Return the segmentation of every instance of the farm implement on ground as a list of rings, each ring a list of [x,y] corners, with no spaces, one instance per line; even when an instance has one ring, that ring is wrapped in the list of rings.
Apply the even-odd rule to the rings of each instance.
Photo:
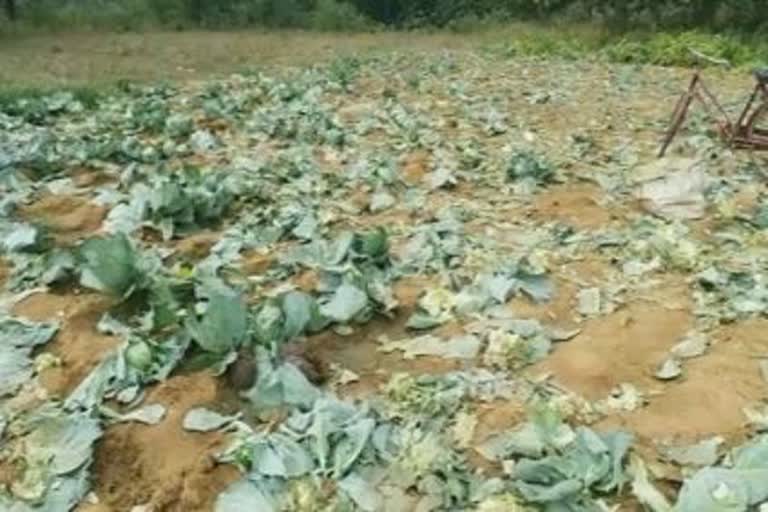
[[[715,119],[717,130],[722,140],[730,147],[740,149],[768,150],[768,127],[759,124],[768,120],[768,68],[756,69],[753,73],[756,82],[751,95],[742,110],[736,122],[732,121],[728,113],[703,81],[701,68],[697,68],[690,81],[687,90],[682,94],[675,107],[669,128],[664,137],[658,156],[663,157],[672,141],[680,130],[694,99],[703,105],[709,116]],[[728,62],[708,57],[692,50],[697,59],[728,66]]]

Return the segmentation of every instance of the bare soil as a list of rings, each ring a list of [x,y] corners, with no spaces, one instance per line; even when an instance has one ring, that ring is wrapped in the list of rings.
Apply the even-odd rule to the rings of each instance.
[[[157,425],[121,424],[109,428],[96,451],[94,492],[101,498],[102,510],[122,511],[138,504],[148,505],[155,512],[178,512],[196,510],[211,510],[216,496],[230,483],[240,478],[237,471],[233,466],[216,464],[212,455],[223,448],[223,435],[216,433],[189,433],[182,428],[182,420],[185,413],[193,407],[212,404],[217,398],[218,384],[215,378],[206,374],[193,374],[172,378],[160,384],[147,395],[146,404],[163,404],[167,409],[167,416]]]
[[[587,260],[551,265],[558,292],[552,302],[538,306],[517,298],[507,306],[516,313],[565,328],[581,327],[579,336],[561,345],[544,361],[527,370],[530,375],[551,374],[558,384],[589,399],[602,399],[621,383],[632,383],[650,395],[649,405],[632,412],[611,415],[599,427],[623,426],[636,433],[644,450],[661,438],[693,440],[716,434],[733,441],[745,434],[743,407],[765,397],[765,386],[753,357],[768,354],[768,320],[735,323],[717,330],[717,341],[709,353],[686,363],[683,378],[665,385],[652,377],[668,350],[693,326],[688,286],[683,276],[665,274],[662,284],[641,297],[634,296],[612,313],[582,322],[573,313],[580,282],[597,286],[612,267],[602,255]],[[309,34],[209,33],[190,32],[175,34],[81,34],[27,37],[2,42],[0,80],[63,84],[99,82],[121,78],[188,81],[265,65],[305,64],[346,51],[468,49],[478,41],[449,36],[411,35],[322,36]],[[223,443],[221,435],[188,433],[181,428],[181,417],[192,406],[214,404],[228,393],[218,379],[204,373],[176,376],[150,390],[145,402],[166,405],[168,414],[158,426],[123,424],[109,427],[98,445],[93,475],[98,504],[82,504],[80,512],[125,512],[138,505],[150,505],[153,512],[209,511],[217,494],[239,476],[231,466],[217,466],[211,457]],[[617,78],[610,66],[584,63],[582,76],[568,87],[568,97],[543,105],[532,105],[525,96],[512,99],[509,114],[531,131],[542,144],[564,144],[574,127],[585,127],[603,153],[628,142],[649,159],[656,144],[657,128],[652,124],[665,117],[675,91],[660,91],[651,77],[630,95],[615,93]],[[614,204],[598,185],[582,182],[549,187],[527,205],[508,204],[504,193],[492,187],[465,187],[436,195],[436,203],[459,203],[484,214],[474,227],[493,230],[498,241],[513,240],[515,216],[565,223],[584,230],[597,230],[624,221],[636,211],[632,204]],[[354,371],[360,379],[339,389],[343,396],[366,397],[379,388],[394,373],[432,374],[460,368],[460,363],[434,358],[405,361],[397,354],[379,353],[379,337],[406,337],[405,322],[424,288],[435,283],[429,278],[399,280],[394,291],[401,306],[394,319],[372,321],[345,337],[330,331],[309,339],[309,349],[326,362]],[[59,364],[42,372],[42,382],[51,395],[63,396],[74,388],[117,342],[96,330],[96,323],[111,303],[100,295],[74,292],[35,294],[18,304],[13,313],[32,320],[57,320],[62,327],[47,349],[59,358]],[[77,196],[44,196],[21,210],[24,218],[45,224],[59,244],[70,245],[99,231],[107,210]],[[517,424],[525,416],[521,403],[478,404],[478,440]],[[194,261],[205,256],[220,234],[204,231],[174,244],[180,255]],[[420,151],[398,156],[405,181],[421,184],[429,168],[430,154]],[[525,87],[557,90],[561,77],[550,76],[546,63],[531,63]],[[243,269],[250,276],[267,271],[275,256],[256,252],[245,255]],[[507,94],[516,77],[506,78],[501,69],[483,84],[491,92]],[[311,291],[317,285],[317,273],[306,271],[292,278],[297,287]],[[397,217],[369,216],[360,223],[408,223],[410,218],[388,212]],[[735,91],[745,81],[740,75],[726,75],[723,87]],[[753,188],[744,190],[738,204],[752,205],[760,191]],[[447,119],[462,117],[459,105],[442,103]],[[82,171],[74,174],[82,185],[99,178]],[[589,163],[577,163],[568,171],[578,175],[590,170]],[[380,94],[386,80],[368,85],[366,94]],[[447,325],[437,333],[463,333],[461,325]],[[681,70],[665,70],[664,77],[684,77]],[[0,285],[7,276],[7,266],[0,259]],[[350,204],[364,200],[350,196]]]
[[[111,305],[111,300],[101,295],[85,293],[80,294],[70,293],[63,294],[45,293],[37,293],[17,304],[12,312],[16,315],[34,321],[54,321],[59,323],[60,327],[53,341],[46,346],[46,350],[58,358],[57,364],[42,371],[41,380],[47,391],[54,396],[64,397],[76,387],[118,342],[115,338],[99,333],[96,328],[98,321]]]
[[[94,204],[86,198],[77,196],[57,196],[49,194],[43,196],[36,201],[19,209],[19,215],[24,219],[44,226],[53,236],[58,245],[71,245],[84,238],[95,233],[99,230],[108,210],[105,206]]]

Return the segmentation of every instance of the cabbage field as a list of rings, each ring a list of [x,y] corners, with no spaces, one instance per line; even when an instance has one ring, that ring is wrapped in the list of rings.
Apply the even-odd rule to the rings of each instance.
[[[705,512],[765,511],[768,507],[768,305],[768,160],[758,154],[728,151],[712,134],[706,118],[695,113],[667,157],[656,159],[658,143],[689,71],[588,61],[516,57],[488,50],[363,53],[303,67],[278,66],[233,76],[151,85],[129,83],[90,101],[66,91],[0,103],[0,510],[13,512],[362,511],[592,512],[599,511]],[[748,90],[748,73],[712,71],[714,89],[735,106]]]

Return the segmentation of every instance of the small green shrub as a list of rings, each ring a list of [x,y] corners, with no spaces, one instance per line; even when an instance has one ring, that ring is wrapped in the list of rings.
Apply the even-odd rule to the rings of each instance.
[[[651,57],[650,63],[666,66],[687,66],[694,65],[698,62],[689,49],[694,49],[712,57],[726,60],[738,65],[750,64],[756,60],[756,51],[750,46],[745,44],[736,37],[718,34],[709,34],[690,31],[677,34],[659,34],[653,37],[648,43]]]
[[[310,28],[322,31],[361,31],[371,27],[371,22],[358,11],[352,4],[341,2],[338,0],[318,0],[310,19]]]
[[[136,0],[128,2],[116,1],[99,2],[95,0],[83,0],[79,2],[46,0],[24,3],[19,13],[19,17],[26,25],[53,30],[69,29],[73,28],[84,29],[106,29],[114,31],[137,30],[157,23],[151,4],[149,0]]]
[[[605,46],[601,51],[602,56],[611,61],[641,64],[652,64],[664,66],[688,66],[701,65],[705,66],[710,64],[697,58],[690,50],[695,50],[716,59],[724,59],[736,66],[750,66],[759,62],[760,48],[765,49],[765,45],[751,44],[736,36],[688,31],[680,33],[658,33],[649,38],[635,37],[624,37]]]

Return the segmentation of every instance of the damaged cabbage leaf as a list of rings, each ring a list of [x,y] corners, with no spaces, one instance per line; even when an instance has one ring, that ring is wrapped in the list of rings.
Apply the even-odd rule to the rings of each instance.
[[[400,265],[404,272],[423,273],[432,273],[454,268],[460,264],[464,256],[467,244],[463,230],[463,223],[454,216],[446,216],[436,222],[416,227],[414,233],[399,253]]]
[[[339,323],[347,323],[365,311],[368,305],[368,297],[366,293],[352,284],[344,283],[335,291],[330,301],[320,307],[320,312],[325,316]]]
[[[543,403],[534,408],[531,420],[515,431],[500,434],[488,440],[477,449],[484,457],[497,461],[504,461],[522,455],[514,465],[511,477],[514,486],[526,502],[540,506],[545,510],[563,510],[588,511],[595,510],[594,494],[604,494],[618,491],[627,479],[624,464],[633,437],[625,432],[597,433],[586,427],[573,428],[562,422],[558,409],[552,405]]]
[[[166,407],[161,404],[149,404],[125,413],[119,413],[104,406],[100,407],[100,412],[112,421],[117,423],[126,422],[135,422],[150,425],[155,425],[159,423],[165,418],[167,411]]]
[[[233,202],[234,197],[221,176],[214,172],[207,172],[192,168],[185,168],[184,171],[168,175],[158,174],[154,176],[149,193],[147,214],[154,224],[160,228],[165,239],[169,239],[177,232],[185,233],[203,226],[219,221]]]
[[[708,467],[700,470],[684,482],[674,509],[675,512],[727,512],[745,511],[768,500],[768,436],[762,435],[731,452],[732,466]]]
[[[403,373],[396,373],[390,379],[384,389],[395,414],[405,417],[415,414],[422,414],[429,417],[448,417],[459,409],[469,390],[465,381],[458,376],[450,375],[425,375],[413,376]]]
[[[39,252],[44,241],[44,235],[38,227],[25,223],[4,223],[0,216],[0,248],[7,252]]]
[[[268,493],[264,492],[260,487],[248,478],[244,478],[232,484],[223,492],[218,496],[215,505],[215,512],[241,512],[247,510],[256,510],[266,512],[278,512],[277,505]]]
[[[5,257],[13,264],[13,272],[6,285],[9,289],[17,291],[40,285],[48,285],[62,281],[71,276],[76,267],[75,257],[71,249],[61,248],[56,248],[52,250],[38,254],[16,253],[9,254]]]
[[[697,314],[729,321],[761,314],[768,310],[768,276],[759,268],[755,264],[754,268],[721,268],[709,267],[697,275],[699,288],[694,295],[697,300]]]
[[[565,510],[588,510],[594,506],[592,492],[605,493],[617,491],[625,481],[624,460],[632,440],[631,435],[621,432],[598,434],[584,426],[575,430],[575,440],[558,453],[539,459],[522,459],[516,465],[512,476],[517,489],[528,502],[539,504],[555,510],[559,507]]]
[[[310,406],[321,392],[311,384],[300,370],[292,364],[286,363],[274,368],[263,355],[259,358],[258,379],[253,388],[245,392],[243,396],[251,401],[256,410],[266,410],[288,406]]]
[[[634,454],[630,456],[630,465],[629,472],[632,477],[631,489],[633,494],[641,504],[645,505],[651,512],[672,512],[672,507],[665,496],[654,486],[650,479],[645,463],[638,456]]]
[[[242,298],[237,293],[216,293],[209,298],[204,312],[199,319],[195,318],[190,318],[187,323],[187,328],[192,338],[203,350],[218,354],[224,354],[237,348],[245,339],[247,331],[247,313],[246,306]]]
[[[197,407],[187,411],[183,419],[182,425],[185,430],[197,432],[207,432],[217,430],[231,424],[238,416],[226,416],[202,407]]]
[[[402,350],[404,359],[412,359],[419,356],[435,356],[459,359],[472,359],[476,357],[480,349],[481,344],[481,340],[474,335],[457,336],[447,340],[442,340],[435,336],[429,335],[419,336],[419,337],[389,342],[386,342],[378,349],[383,352],[391,352],[397,350]]]
[[[530,150],[514,150],[510,156],[506,166],[506,175],[508,180],[522,183],[528,186],[532,186],[543,185],[551,182],[554,176],[554,168],[551,163],[547,161],[541,156]]]
[[[282,309],[285,320],[283,327],[283,337],[288,341],[306,332],[316,332],[324,328],[328,322],[321,314],[320,308],[315,300],[304,292],[292,291],[285,294],[282,298]]]
[[[29,432],[23,439],[22,449],[19,456],[24,464],[24,471],[11,485],[11,494],[24,503],[35,506],[31,510],[69,510],[86,494],[88,487],[87,483],[88,467],[92,461],[93,443],[100,437],[102,432],[98,421],[87,413],[73,413],[69,414],[48,405],[23,419],[23,431]]]
[[[311,475],[347,482],[341,490],[355,501],[367,506],[377,501],[377,494],[372,487],[360,486],[361,479],[355,471],[365,463],[374,463],[386,454],[390,432],[378,417],[365,407],[360,408],[331,397],[317,396],[311,406],[304,409],[295,409],[274,431],[253,433],[237,440],[224,455],[222,460],[237,463],[247,473],[252,482],[270,481],[276,485],[260,488],[269,501],[278,502],[290,501],[291,486],[285,485],[291,482],[297,483]]]
[[[456,306],[456,297],[454,293],[445,288],[432,288],[427,290],[419,299],[417,305],[418,307],[408,320],[406,326],[412,329],[429,329],[450,321],[453,317],[453,312]]]
[[[91,410],[100,405],[105,398],[113,398],[122,403],[131,403],[139,396],[142,389],[146,384],[166,379],[179,364],[187,351],[191,342],[189,335],[181,331],[159,342],[141,336],[129,330],[125,332],[116,333],[127,338],[126,343],[116,351],[105,357],[77,387],[70,393],[65,402],[65,407],[70,410]]]
[[[32,322],[24,320],[6,317],[0,319],[0,397],[14,393],[24,383],[28,381],[34,372],[34,366],[30,356],[35,348],[46,343],[51,340],[58,330],[58,326],[54,324]]]

